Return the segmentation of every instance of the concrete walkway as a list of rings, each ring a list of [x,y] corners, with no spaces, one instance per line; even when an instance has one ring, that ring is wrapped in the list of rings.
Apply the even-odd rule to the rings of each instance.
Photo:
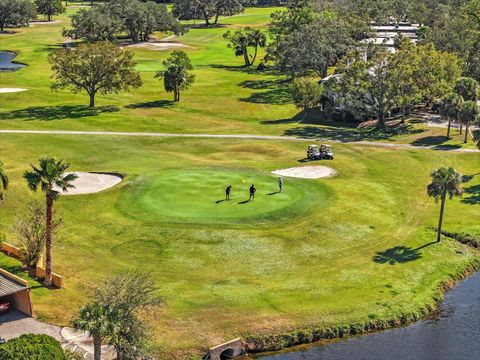
[[[0,315],[0,337],[4,338],[7,340],[18,337],[21,335],[30,333],[37,334],[45,334],[53,337],[62,343],[63,339],[61,333],[61,327],[44,323],[23,314],[15,310],[10,310],[8,313]]]
[[[48,324],[27,316],[16,310],[12,309],[8,313],[0,315],[0,338],[4,338],[7,341],[25,334],[43,334],[51,336],[60,342],[63,349],[70,349],[80,353],[85,360],[93,360],[93,342],[86,332],[79,332],[71,328],[52,325]],[[115,351],[110,347],[102,346],[102,360],[111,360],[115,359]]]
[[[314,139],[297,137],[243,134],[181,134],[167,133],[145,132],[120,132],[98,131],[79,131],[57,130],[0,130],[0,134],[29,134],[52,135],[72,135],[93,136],[97,135],[108,136],[148,137],[171,138],[201,138],[224,139],[266,140],[281,141],[294,141],[311,142],[318,141],[334,143],[345,143],[357,145],[371,146],[388,148],[414,150],[417,149],[427,150],[448,151],[466,153],[478,152],[479,150],[458,148],[453,149],[447,146],[416,146],[408,144],[364,141],[347,141],[324,139]]]

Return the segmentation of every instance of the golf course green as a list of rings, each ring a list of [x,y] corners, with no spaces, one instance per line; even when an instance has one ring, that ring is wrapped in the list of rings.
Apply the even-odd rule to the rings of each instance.
[[[326,208],[329,202],[330,194],[328,187],[319,181],[291,179],[284,180],[284,191],[280,194],[278,186],[278,177],[258,172],[235,169],[185,169],[168,171],[148,178],[139,177],[123,188],[118,205],[119,209],[126,214],[147,221],[164,221],[197,223],[256,223],[268,221],[287,220],[296,216],[301,216],[304,212],[312,209],[316,204]],[[254,201],[249,201],[249,188],[252,183],[257,189]],[[225,201],[225,188],[229,185],[233,186],[230,201]]]

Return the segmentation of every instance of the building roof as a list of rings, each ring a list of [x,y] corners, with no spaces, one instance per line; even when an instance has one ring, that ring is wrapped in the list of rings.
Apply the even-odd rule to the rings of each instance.
[[[22,284],[5,275],[1,273],[0,274],[0,297],[7,296],[28,288],[28,286]]]

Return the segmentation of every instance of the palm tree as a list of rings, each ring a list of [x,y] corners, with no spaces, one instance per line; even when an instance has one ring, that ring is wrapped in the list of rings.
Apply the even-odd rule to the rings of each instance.
[[[46,254],[45,285],[51,286],[52,270],[52,254],[53,212],[54,201],[58,200],[61,194],[57,189],[65,191],[75,187],[72,183],[78,177],[73,173],[65,173],[70,166],[69,164],[51,157],[43,157],[39,159],[39,166],[31,165],[33,171],[27,171],[23,174],[28,186],[32,191],[36,191],[40,187],[45,194],[46,200],[46,237],[45,242]]]
[[[451,167],[442,167],[433,171],[431,175],[432,177],[432,181],[427,188],[427,192],[430,197],[434,197],[436,202],[440,199],[441,205],[438,229],[437,230],[437,242],[440,242],[444,211],[447,194],[451,200],[455,196],[461,196],[463,192],[461,184],[462,182],[462,175],[453,168]]]
[[[464,143],[467,143],[469,130],[470,125],[476,120],[479,114],[479,110],[476,101],[466,101],[461,108],[459,114],[459,121],[463,124],[465,125],[465,130]]]
[[[107,304],[94,301],[81,307],[78,316],[72,321],[72,325],[76,330],[85,331],[93,338],[94,350],[94,360],[101,360],[101,351],[102,341],[115,332],[114,330],[117,326],[115,319],[117,318],[115,314],[115,308]]]
[[[447,137],[450,138],[451,125],[451,121],[458,119],[460,109],[463,103],[463,98],[459,95],[455,93],[450,93],[446,95],[441,99],[440,108],[439,106],[440,115],[448,121],[447,132]]]
[[[1,202],[4,198],[3,190],[6,190],[8,187],[9,181],[8,177],[4,171],[3,168],[3,162],[0,161],[0,200]]]
[[[163,78],[164,82],[164,87],[167,92],[174,92],[174,101],[176,102],[180,101],[180,90],[186,90],[195,82],[195,75],[188,72],[193,69],[191,62],[186,53],[176,49],[167,60],[163,61],[163,64],[166,70],[157,72],[154,78]]]
[[[249,45],[253,47],[254,47],[254,55],[250,65],[254,65],[257,56],[258,50],[259,47],[264,48],[266,45],[266,40],[267,42],[266,36],[261,30],[257,29],[249,29],[247,32],[249,39]]]

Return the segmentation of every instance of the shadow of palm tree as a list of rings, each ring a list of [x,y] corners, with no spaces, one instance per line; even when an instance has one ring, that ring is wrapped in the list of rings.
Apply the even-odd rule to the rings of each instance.
[[[380,264],[388,264],[392,265],[404,263],[414,261],[422,257],[421,252],[418,250],[421,248],[415,249],[410,248],[412,247],[400,246],[396,246],[389,249],[379,252],[373,257],[373,261]],[[422,247],[428,246],[428,244],[424,246]]]
[[[133,109],[142,108],[170,108],[174,106],[174,101],[166,100],[158,100],[156,101],[146,102],[130,104],[125,106],[125,108]]]
[[[0,119],[7,120],[16,120],[20,119],[25,120],[35,120],[48,121],[65,119],[70,118],[75,119],[90,116],[96,116],[101,113],[108,112],[115,112],[119,111],[119,108],[115,106],[106,106],[94,108],[90,108],[86,106],[80,106],[63,105],[59,106],[44,106],[30,107],[23,109],[0,113]]]
[[[480,204],[480,185],[475,185],[464,189],[465,193],[471,195],[468,197],[464,197],[461,201],[464,203],[474,205]]]

